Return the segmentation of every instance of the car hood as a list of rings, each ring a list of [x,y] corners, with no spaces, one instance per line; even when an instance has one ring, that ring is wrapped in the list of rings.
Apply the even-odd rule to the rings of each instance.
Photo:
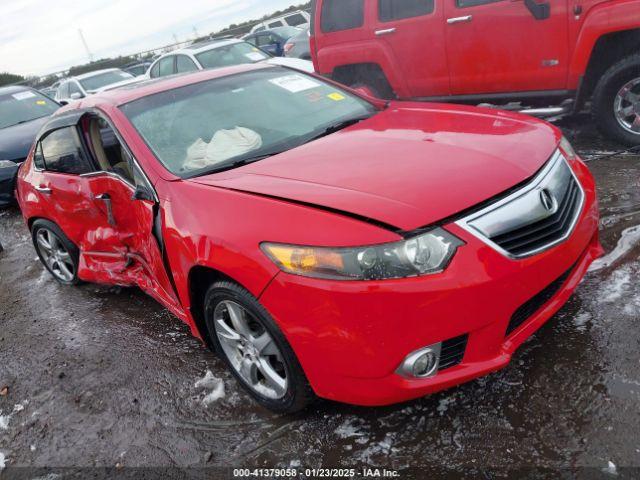
[[[94,94],[112,90],[121,87],[137,83],[144,81],[145,77],[136,77],[114,83],[108,85],[96,90],[92,90],[88,93]]]
[[[557,147],[560,134],[555,128],[541,121],[526,116],[470,107],[430,106],[393,102],[388,108],[369,119],[339,132],[265,160],[229,171],[196,178],[192,182],[264,195],[345,212],[370,219],[407,231],[426,226],[452,216],[504,192],[533,176],[549,159]]]
[[[48,121],[49,115],[26,123],[21,124],[5,128],[0,130],[0,160],[6,160],[23,161],[28,154],[31,147],[40,129]]]
[[[314,73],[314,67],[312,62],[307,60],[294,58],[280,57],[274,57],[264,61],[269,64],[288,67],[294,69],[308,73]]]

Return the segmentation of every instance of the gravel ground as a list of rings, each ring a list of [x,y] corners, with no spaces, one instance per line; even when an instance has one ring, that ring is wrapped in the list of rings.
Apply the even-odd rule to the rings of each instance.
[[[0,211],[0,237],[6,248],[0,257],[0,478],[96,478],[107,476],[138,478],[232,477],[231,467],[342,467],[346,468],[385,467],[399,470],[401,478],[522,477],[640,478],[640,346],[638,324],[640,316],[640,260],[640,157],[626,154],[589,162],[597,179],[602,213],[602,243],[610,256],[588,275],[568,304],[542,329],[519,350],[509,368],[457,388],[402,405],[377,409],[353,407],[326,402],[309,412],[293,416],[277,416],[259,408],[239,388],[215,356],[204,348],[176,318],[138,290],[86,285],[73,289],[60,286],[41,267],[17,209]],[[585,159],[621,149],[602,140],[585,118],[561,124]],[[222,393],[215,379],[196,385],[209,371],[224,384],[224,396],[208,404],[205,399],[213,390]]]

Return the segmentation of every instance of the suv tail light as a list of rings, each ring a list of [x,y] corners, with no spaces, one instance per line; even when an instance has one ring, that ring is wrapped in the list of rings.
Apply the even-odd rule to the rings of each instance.
[[[286,43],[284,47],[284,52],[287,53],[291,51],[293,49],[294,45],[293,43]]]

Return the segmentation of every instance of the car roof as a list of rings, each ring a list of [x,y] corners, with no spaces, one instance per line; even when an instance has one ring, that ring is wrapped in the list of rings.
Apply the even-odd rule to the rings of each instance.
[[[32,88],[26,86],[14,85],[12,86],[0,87],[0,95],[11,94],[21,92],[21,91],[32,90]]]
[[[83,108],[108,104],[114,106],[122,105],[148,96],[197,83],[247,72],[273,68],[285,69],[285,67],[261,63],[245,64],[206,70],[185,74],[181,74],[164,77],[156,78],[125,86],[88,97],[81,102],[70,104],[77,108]],[[67,111],[74,108],[63,109]]]
[[[170,53],[188,52],[194,54],[195,54],[215,48],[243,42],[242,40],[236,39],[214,39],[206,41],[197,43]]]
[[[80,80],[89,78],[102,74],[115,71],[120,71],[120,69],[116,68],[112,68],[110,69],[106,69],[94,71],[79,75],[72,77],[73,78],[78,79]]]

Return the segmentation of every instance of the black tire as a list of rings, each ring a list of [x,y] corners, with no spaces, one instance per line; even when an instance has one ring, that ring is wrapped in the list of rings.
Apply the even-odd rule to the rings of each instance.
[[[42,219],[38,219],[33,224],[31,228],[32,240],[37,253],[40,260],[44,266],[55,279],[61,284],[68,286],[76,285],[80,283],[78,276],[79,254],[79,248],[72,242],[68,238],[60,228],[54,223],[50,221]],[[38,233],[44,230],[47,230],[53,233],[60,241],[69,254],[73,267],[73,277],[69,280],[65,280],[56,273],[47,262],[44,257],[38,244]]]
[[[303,410],[313,403],[317,398],[311,388],[294,352],[284,336],[267,311],[254,296],[242,287],[235,283],[227,281],[219,281],[210,286],[205,296],[204,307],[206,325],[209,336],[217,354],[222,358],[227,367],[242,386],[260,405],[274,412],[291,414]],[[237,303],[250,313],[253,318],[269,333],[281,354],[283,359],[287,377],[287,390],[283,397],[278,399],[270,398],[259,393],[250,386],[235,369],[223,348],[216,332],[214,321],[214,312],[219,303],[225,301],[231,301]]]
[[[592,98],[592,114],[596,123],[603,134],[625,145],[634,146],[640,144],[640,131],[637,135],[627,130],[621,125],[616,117],[614,106],[616,97],[625,84],[640,77],[640,53],[625,58],[609,68],[601,78],[597,85]]]

